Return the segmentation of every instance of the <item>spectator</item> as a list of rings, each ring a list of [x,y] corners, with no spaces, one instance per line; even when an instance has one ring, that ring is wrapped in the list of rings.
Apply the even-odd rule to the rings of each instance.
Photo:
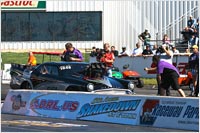
[[[108,68],[107,72],[109,77],[112,77],[112,69],[115,58],[114,54],[109,50],[110,46],[109,43],[105,43],[104,46],[103,54],[101,58],[100,57],[100,62],[101,62],[105,63]]]
[[[160,60],[165,61],[171,64],[172,64],[173,60],[172,62],[173,58],[173,50],[172,52],[169,48],[169,45],[164,44],[164,45],[161,46],[161,47],[163,51],[159,53],[158,51],[157,54],[158,55],[160,55]]]
[[[174,45],[172,48],[173,54],[179,54],[179,49],[178,51]]]
[[[190,15],[189,20],[187,22],[187,27],[189,28],[193,28],[195,23],[195,20],[194,20],[192,15]]]
[[[175,66],[174,66],[171,64],[164,61],[162,61],[160,60],[160,56],[154,55],[152,59],[153,63],[156,64],[157,68],[155,69],[157,69],[157,73],[161,75],[161,81],[160,88],[161,86],[160,95],[163,96],[164,94],[164,88],[165,90],[167,89],[171,86],[174,90],[177,90],[182,97],[185,97],[185,93],[184,92],[180,87],[178,81],[179,73]],[[149,69],[147,68],[143,69],[146,71],[149,71]]]
[[[137,56],[142,56],[142,53],[143,51],[140,46],[140,45],[139,41],[136,45],[136,47],[133,51],[132,56],[131,54],[132,57]]]
[[[125,56],[129,56],[126,50],[126,47],[122,47],[122,52],[120,52],[119,57]]]
[[[189,49],[185,49],[184,55],[186,55],[190,56],[191,54]]]
[[[193,96],[194,90],[195,87],[196,89],[196,79],[199,72],[199,54],[198,47],[199,46],[195,45],[191,48],[193,49],[193,53],[190,55],[189,60],[189,67],[190,71],[192,74],[193,83],[193,87],[191,91],[191,94],[189,95]]]
[[[101,62],[100,61],[102,54],[101,52],[102,50],[98,48],[96,48],[96,52],[97,56],[96,57],[97,62]]]
[[[144,56],[148,56],[153,55],[153,52],[151,50],[149,45],[146,45],[146,49],[144,51],[143,49],[142,55]]]
[[[143,43],[144,41],[144,46],[148,45],[152,45],[150,43],[151,36],[149,32],[148,33],[148,29],[144,29],[146,30],[137,37],[140,39]]]
[[[196,27],[194,28],[198,31],[196,32],[199,32],[199,18],[197,18],[197,20],[194,26]]]
[[[27,65],[34,66],[38,65],[37,64],[36,58],[32,52],[29,52],[28,56],[29,54],[29,56],[28,60]]]
[[[118,52],[119,51],[115,50],[115,46],[111,46],[111,52],[113,52],[114,56],[118,57],[116,56],[118,56]]]
[[[189,40],[189,45],[191,46],[195,45],[196,41],[196,39],[195,35],[192,35],[190,39]]]
[[[157,49],[158,51],[158,45],[156,43],[153,47],[152,51],[155,56],[156,54]]]
[[[198,18],[196,23],[195,26],[196,31],[197,35],[198,38],[199,36],[199,18]]]
[[[69,61],[78,62],[82,62],[83,61],[83,57],[81,52],[77,49],[74,48],[72,44],[73,43],[67,43],[65,46],[67,50],[67,52],[66,52],[64,57],[64,61]]]
[[[191,50],[187,49],[186,48],[185,53],[190,53],[190,51]]]
[[[187,41],[189,41],[193,34],[194,35],[195,34],[193,29],[191,28],[185,27],[185,28],[182,32],[181,30],[181,34],[183,34],[183,40],[184,38],[183,42],[180,43],[184,44],[182,43],[187,43]]]
[[[170,40],[167,34],[164,34],[162,41],[163,44],[171,44]]]
[[[96,49],[96,47],[92,47],[92,50],[90,54],[90,57],[94,57],[97,56]]]
[[[195,38],[195,44],[199,44],[199,18],[198,18],[194,28]]]

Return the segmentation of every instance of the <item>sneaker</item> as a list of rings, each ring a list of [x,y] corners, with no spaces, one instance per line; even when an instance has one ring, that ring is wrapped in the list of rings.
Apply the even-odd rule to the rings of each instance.
[[[156,85],[154,85],[153,84],[152,89],[155,89]]]

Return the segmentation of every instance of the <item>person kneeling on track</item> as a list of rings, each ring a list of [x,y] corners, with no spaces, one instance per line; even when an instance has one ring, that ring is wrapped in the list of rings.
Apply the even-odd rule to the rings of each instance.
[[[163,61],[160,60],[160,56],[156,55],[154,55],[152,59],[153,63],[155,63],[157,66],[157,71],[159,75],[160,73],[161,77],[161,85],[160,83],[161,90],[160,95],[163,96],[165,91],[163,91],[167,89],[171,86],[174,90],[177,90],[182,97],[185,97],[185,93],[184,92],[180,87],[178,83],[179,72],[178,71],[173,65],[167,62]],[[143,69],[146,71],[148,71],[148,68]]]

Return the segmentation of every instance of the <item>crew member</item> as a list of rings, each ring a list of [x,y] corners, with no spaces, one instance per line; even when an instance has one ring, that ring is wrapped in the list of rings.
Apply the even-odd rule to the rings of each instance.
[[[168,89],[170,86],[175,90],[177,90],[182,97],[185,97],[185,93],[184,92],[180,87],[178,81],[179,73],[175,66],[174,66],[171,64],[167,62],[163,61],[160,60],[160,56],[156,55],[154,55],[152,59],[152,61],[157,67],[156,66],[157,70],[157,73],[161,75],[161,81],[160,88],[161,86],[160,95],[163,96],[164,94],[164,90]],[[147,68],[143,69],[146,71],[149,71],[149,69]]]
[[[72,43],[67,43],[65,46],[67,51],[66,51],[64,59],[64,61],[80,62],[84,61],[83,60],[83,57],[81,52],[77,49],[73,47]]]
[[[104,49],[103,52],[104,52],[101,58],[100,57],[100,62],[101,62],[105,63],[108,68],[108,71],[107,72],[109,77],[112,77],[112,69],[115,58],[114,54],[112,54],[114,53],[109,50],[110,46],[109,43],[105,43],[104,45]]]
[[[196,45],[194,45],[192,46],[193,52],[190,56],[189,59],[189,65],[190,71],[192,74],[193,83],[193,87],[191,91],[191,94],[189,95],[193,96],[194,94],[192,93],[195,93],[195,95],[197,94],[197,90],[193,90],[196,88],[197,82],[196,83],[199,71],[199,55],[198,46]]]
[[[36,58],[32,52],[29,52],[29,56],[27,64],[31,66],[35,66],[37,63]]]

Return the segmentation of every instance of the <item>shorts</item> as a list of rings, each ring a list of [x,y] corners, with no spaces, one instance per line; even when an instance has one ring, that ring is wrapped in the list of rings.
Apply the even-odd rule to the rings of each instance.
[[[172,70],[169,69],[165,71],[165,68],[163,74],[161,74],[161,86],[160,84],[161,88],[167,89],[171,86],[174,90],[176,90],[180,89],[180,86],[178,82],[178,78],[179,76],[176,71]]]

